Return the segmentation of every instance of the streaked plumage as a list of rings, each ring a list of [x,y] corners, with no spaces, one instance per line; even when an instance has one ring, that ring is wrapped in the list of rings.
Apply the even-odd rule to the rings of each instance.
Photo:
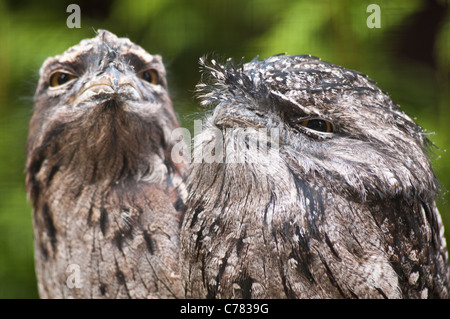
[[[426,154],[429,143],[422,129],[365,75],[307,56],[274,56],[261,61],[254,60],[237,68],[231,60],[222,65],[214,61],[202,61],[204,82],[197,85],[201,103],[213,107],[201,134],[195,138],[195,154],[223,143],[223,155],[220,148],[214,149],[215,162],[205,157],[192,164],[187,183],[189,198],[181,235],[182,273],[187,297],[206,298],[447,298],[449,286],[447,250],[442,222],[435,204],[438,193],[438,183]],[[279,133],[279,147],[265,139],[260,128]],[[250,146],[267,145],[267,150]],[[239,157],[241,162],[229,162]]]
[[[119,38],[107,31],[100,30],[95,38],[82,41],[62,54],[46,60],[40,71],[40,78],[34,100],[34,113],[30,123],[27,151],[27,187],[34,210],[35,257],[40,296],[44,298],[170,298],[182,296],[178,262],[179,223],[184,205],[182,177],[185,171],[185,164],[172,162],[170,153],[175,142],[170,135],[178,125],[169,96],[164,67],[160,56],[150,54],[126,38]]]

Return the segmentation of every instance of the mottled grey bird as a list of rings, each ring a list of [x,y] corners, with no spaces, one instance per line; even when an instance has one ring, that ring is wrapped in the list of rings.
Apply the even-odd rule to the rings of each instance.
[[[30,123],[27,147],[27,188],[34,210],[35,261],[40,297],[47,298],[170,298],[183,296],[179,272],[178,257],[180,219],[184,205],[182,177],[185,171],[185,164],[173,162],[170,153],[176,142],[171,136],[178,123],[169,97],[164,67],[160,56],[150,54],[125,38],[121,38],[101,29],[95,38],[82,41],[62,54],[45,60],[40,72],[40,78],[34,100],[34,113]]]
[[[188,205],[181,231],[182,276],[187,297],[214,298],[447,298],[449,288],[448,259],[443,226],[435,202],[438,191],[438,184],[426,153],[429,143],[423,130],[365,75],[309,56],[274,56],[261,61],[254,60],[238,68],[230,61],[224,64],[203,61],[204,77],[198,88],[202,104],[215,107],[204,125],[202,133],[195,138],[194,159],[187,182],[188,192]]]

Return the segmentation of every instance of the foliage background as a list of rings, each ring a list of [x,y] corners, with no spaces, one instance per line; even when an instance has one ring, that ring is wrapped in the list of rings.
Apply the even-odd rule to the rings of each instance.
[[[24,183],[25,144],[28,124],[32,108],[32,100],[40,66],[46,57],[58,54],[86,37],[94,37],[96,28],[107,29],[123,37],[128,37],[152,53],[162,54],[167,68],[171,94],[182,125],[192,129],[193,120],[203,116],[193,96],[193,88],[200,78],[197,59],[207,53],[215,53],[223,58],[232,57],[238,62],[244,56],[247,62],[258,55],[262,58],[284,52],[291,54],[312,54],[324,60],[366,73],[428,131],[437,133],[429,136],[437,146],[432,156],[435,171],[443,186],[443,195],[438,204],[448,230],[450,230],[450,208],[447,191],[450,187],[450,153],[445,151],[450,147],[449,71],[450,67],[449,37],[450,33],[449,8],[447,0],[318,0],[314,1],[286,0],[194,0],[184,1],[172,0],[58,1],[0,0],[0,298],[37,298],[37,293],[33,262],[33,247],[31,207],[27,201]],[[71,3],[78,3],[81,8],[81,29],[70,29],[66,27],[67,7]],[[365,23],[369,13],[365,10],[371,2],[381,6],[381,29],[369,29]]]

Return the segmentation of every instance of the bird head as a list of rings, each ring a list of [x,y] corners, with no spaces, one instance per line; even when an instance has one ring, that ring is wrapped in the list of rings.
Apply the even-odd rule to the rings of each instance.
[[[165,69],[160,56],[152,55],[126,38],[119,38],[106,30],[99,30],[96,37],[83,40],[60,55],[48,58],[44,63],[40,71],[40,78],[34,98],[34,114],[30,123],[28,145],[28,152],[39,151],[43,157],[59,163],[59,167],[69,167],[74,171],[83,170],[84,177],[94,181],[98,179],[116,180],[130,176],[142,176],[151,174],[155,162],[163,162],[170,159],[167,155],[175,141],[171,141],[171,133],[178,125],[168,92]]]
[[[435,177],[426,153],[426,147],[429,142],[423,130],[394,103],[389,96],[364,74],[329,63],[308,55],[287,56],[271,56],[262,61],[256,60],[237,66],[231,59],[222,64],[212,60],[201,59],[200,63],[203,69],[203,80],[197,86],[197,92],[202,104],[213,108],[204,126],[203,133],[197,137],[196,146],[203,149],[212,143],[223,147],[223,155],[219,160],[226,166],[228,159],[243,158],[244,169],[240,169],[242,173],[250,172],[250,176],[269,177],[276,186],[299,179],[311,187],[323,187],[356,199],[395,197],[401,195],[410,198],[419,193],[426,197],[435,195],[437,189]],[[271,145],[271,150],[249,147],[253,138],[253,145]],[[276,132],[277,142],[269,138],[261,140],[264,130],[268,136]],[[247,136],[239,139],[237,132],[242,132]],[[223,141],[217,144],[217,136],[223,137]],[[236,139],[244,142],[236,146]],[[246,154],[239,157],[235,153]]]

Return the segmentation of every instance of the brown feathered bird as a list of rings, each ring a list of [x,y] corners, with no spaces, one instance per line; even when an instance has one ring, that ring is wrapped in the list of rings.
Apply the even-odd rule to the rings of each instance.
[[[34,100],[34,113],[30,122],[27,146],[26,184],[34,210],[35,261],[40,296],[44,298],[168,298],[182,296],[178,262],[179,223],[184,204],[182,177],[185,171],[185,163],[174,163],[170,154],[175,141],[171,136],[178,124],[169,96],[164,67],[160,56],[150,54],[126,38],[119,38],[107,31],[99,30],[96,38],[84,40],[60,55],[47,59],[40,70],[40,78]]]
[[[438,191],[438,184],[426,153],[429,142],[422,129],[365,75],[307,56],[274,56],[261,61],[254,60],[240,67],[229,61],[223,65],[213,61],[203,62],[205,83],[198,84],[198,89],[202,104],[215,107],[194,143],[194,159],[188,179],[188,205],[181,233],[182,273],[188,297],[207,298],[447,298],[449,289],[448,259],[443,227],[435,202]]]

